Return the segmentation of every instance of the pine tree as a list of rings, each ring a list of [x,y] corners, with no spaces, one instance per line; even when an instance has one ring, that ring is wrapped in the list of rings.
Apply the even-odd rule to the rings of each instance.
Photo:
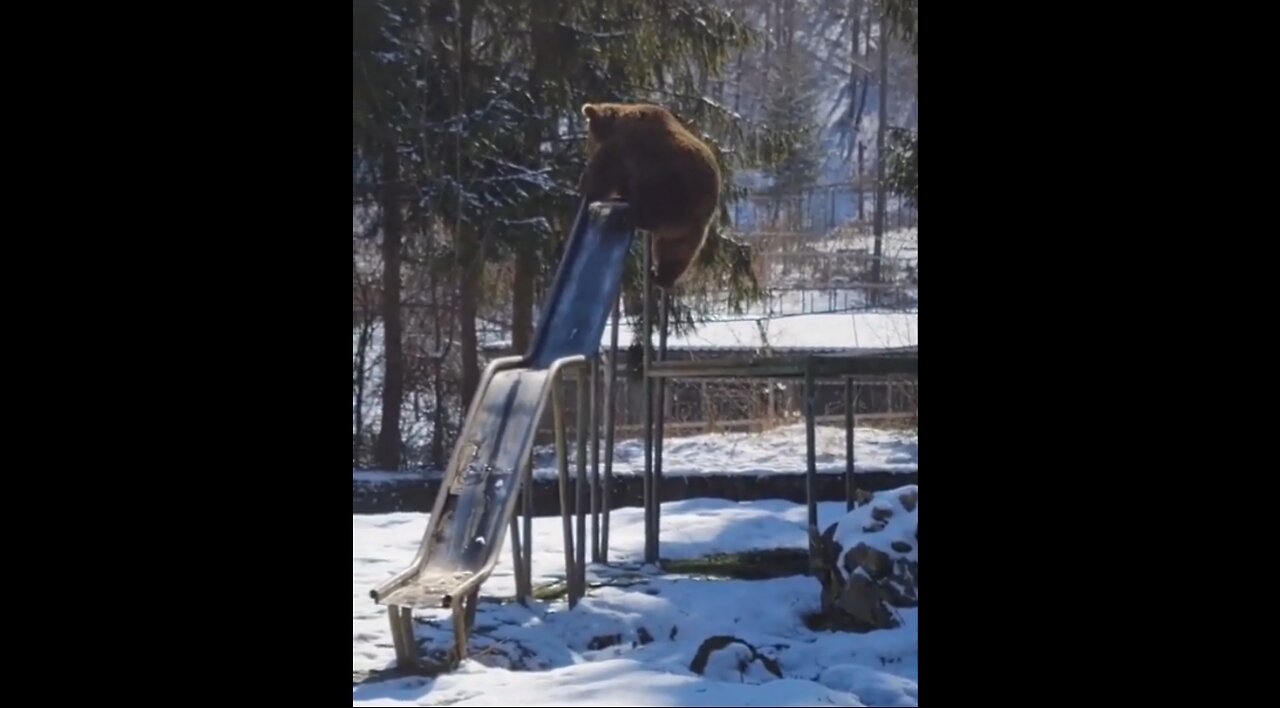
[[[918,207],[918,131],[901,128],[892,128],[888,136],[888,187],[914,205]],[[886,15],[892,35],[909,42],[912,54],[918,57],[918,33],[917,28],[918,0],[886,0]]]
[[[381,428],[375,456],[378,466],[395,467],[400,463],[399,423],[405,372],[401,310],[402,267],[427,268],[431,282],[443,282],[454,291],[464,407],[480,375],[475,320],[481,305],[480,276],[487,262],[514,260],[512,320],[515,341],[527,343],[538,283],[547,284],[558,260],[558,250],[579,202],[576,185],[584,165],[582,102],[645,101],[664,104],[709,140],[728,180],[739,166],[754,164],[783,142],[773,133],[725,108],[708,95],[710,83],[754,36],[739,19],[703,0],[571,0],[554,4],[538,0],[353,0],[353,194],[379,220],[384,270],[381,301],[386,357]],[[708,291],[729,288],[739,304],[758,294],[748,249],[714,230],[700,259],[701,274],[683,286],[676,320],[687,323]],[[638,248],[628,272],[627,290],[638,293]],[[735,196],[726,189],[725,204]]]

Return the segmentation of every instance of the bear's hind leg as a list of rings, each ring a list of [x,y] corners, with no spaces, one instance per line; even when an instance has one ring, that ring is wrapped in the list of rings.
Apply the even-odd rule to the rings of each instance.
[[[677,230],[660,230],[653,233],[652,240],[654,270],[652,282],[663,289],[671,289],[686,272],[702,247],[706,234],[705,229],[696,228]]]

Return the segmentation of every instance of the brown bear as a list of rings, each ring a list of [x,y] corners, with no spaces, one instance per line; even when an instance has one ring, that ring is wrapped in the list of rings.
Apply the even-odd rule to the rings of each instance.
[[[702,248],[719,203],[721,176],[713,151],[665,109],[651,104],[584,104],[580,110],[588,122],[587,165],[579,188],[587,203],[618,198],[630,204],[637,227],[652,232],[653,283],[668,290],[680,279]]]

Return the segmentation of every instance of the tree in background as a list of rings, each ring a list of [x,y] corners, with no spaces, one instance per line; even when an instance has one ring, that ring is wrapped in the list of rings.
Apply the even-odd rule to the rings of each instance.
[[[400,135],[412,121],[413,111],[409,101],[414,95],[410,67],[418,49],[410,39],[416,30],[412,17],[384,0],[353,0],[353,194],[361,213],[377,212],[381,220],[383,273],[381,311],[385,345],[381,426],[374,449],[374,461],[380,467],[395,469],[400,463],[400,416],[403,393],[403,351],[401,346],[400,263],[402,237]]]
[[[889,141],[888,180],[890,189],[902,196],[914,206],[918,206],[918,131],[900,127],[891,129],[888,136]],[[918,57],[918,33],[917,28],[918,0],[886,0],[886,15],[890,22],[890,30],[893,35],[909,43],[913,57]]]
[[[574,187],[584,165],[583,126],[578,110],[584,102],[647,101],[666,105],[710,141],[728,177],[740,166],[768,164],[784,151],[787,138],[726,108],[708,94],[730,58],[753,40],[753,34],[732,12],[698,0],[575,0],[552,4],[537,0],[353,0],[353,195],[357,211],[372,218],[381,246],[380,318],[384,366],[380,428],[372,463],[389,470],[401,466],[401,433],[407,371],[432,384],[433,458],[447,449],[446,410],[463,410],[479,379],[479,318],[485,308],[486,265],[511,262],[510,279],[496,307],[506,310],[515,345],[527,346],[538,289],[548,285],[579,198]],[[758,295],[748,249],[714,230],[699,260],[699,275],[680,287],[677,321],[690,322],[709,292],[727,290],[739,306]],[[412,334],[415,345],[433,360],[427,367],[406,359],[404,313],[410,305],[427,314]],[[633,297],[639,290],[638,248],[624,286]],[[444,384],[455,374],[462,383],[453,395]]]
[[[769,40],[775,47],[774,60],[766,69],[769,75],[769,89],[766,94],[766,121],[771,128],[790,137],[787,147],[768,171],[773,179],[773,189],[780,193],[792,193],[814,184],[817,180],[819,163],[818,126],[816,119],[817,84],[813,62],[798,44],[797,29],[799,22],[796,0],[783,0],[775,5],[777,16],[772,24],[774,31]]]

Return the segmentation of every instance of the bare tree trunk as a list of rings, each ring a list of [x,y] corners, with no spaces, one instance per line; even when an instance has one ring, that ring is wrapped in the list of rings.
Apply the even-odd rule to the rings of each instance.
[[[463,267],[458,270],[458,280],[461,354],[462,362],[462,410],[466,410],[478,385],[480,374],[476,320],[478,312],[484,262],[483,245],[469,226],[462,225],[459,238],[465,241],[460,251],[463,255]]]
[[[735,71],[734,85],[735,89],[733,109],[736,114],[741,110],[741,105],[743,78],[743,68],[744,64],[745,50],[739,50]]]
[[[865,198],[865,175],[864,162],[865,144],[859,140],[857,147],[857,155],[858,187],[858,219],[861,229],[865,224],[865,214],[864,210]]]
[[[358,336],[354,376],[355,400],[354,420],[355,429],[353,439],[353,464],[359,464],[363,453],[364,423],[364,399],[366,380],[367,354],[372,332],[372,319],[367,298],[361,305],[362,310]]]
[[[445,398],[443,367],[447,350],[442,335],[441,318],[445,315],[440,303],[438,278],[436,268],[432,267],[429,272],[429,285],[431,292],[432,307],[434,326],[433,391],[435,402],[433,413],[433,427],[430,450],[430,464],[434,469],[443,470],[445,463],[445,436],[447,424],[447,408]],[[435,245],[433,241],[429,246],[428,261],[433,261],[435,254]]]
[[[865,76],[861,87],[861,91],[854,116],[853,128],[855,136],[855,141],[860,126],[871,81],[869,76]],[[865,59],[869,58],[870,54],[871,32],[872,23],[868,16],[865,26],[865,43],[862,56],[864,60],[863,64],[865,67]],[[862,11],[859,7],[859,17],[861,17]],[[855,38],[855,50],[857,45],[856,36]],[[860,5],[863,0],[859,0]]]
[[[516,253],[514,272],[513,293],[512,340],[514,354],[523,354],[528,350],[532,336],[535,279],[538,271],[538,262],[532,244],[521,244]]]
[[[851,0],[850,13],[852,17],[852,26],[849,62],[850,82],[849,99],[850,103],[849,108],[850,116],[856,115],[849,124],[849,150],[847,154],[851,157],[858,143],[861,111],[857,109],[859,84],[858,77],[862,70],[859,60],[859,50],[861,30],[861,19],[864,0]],[[867,83],[868,78],[864,77],[863,84]]]
[[[870,76],[866,74],[863,78],[860,94],[857,98],[856,108],[854,112],[852,126],[853,141],[856,145],[857,153],[857,174],[859,182],[858,193],[858,222],[865,224],[864,202],[865,192],[865,182],[864,157],[865,145],[860,136],[860,129],[871,82]],[[865,35],[861,50],[862,66],[866,66],[866,62],[870,54],[872,24],[868,8],[865,26]],[[852,50],[854,61],[859,56],[858,25],[863,19],[865,0],[855,0],[857,5],[857,18],[855,22],[854,39]]]
[[[464,267],[460,269],[459,298],[459,312],[461,320],[460,343],[462,347],[462,410],[466,410],[478,385],[480,372],[476,319],[478,314],[484,265],[483,245],[473,226],[460,222],[456,237],[461,239],[458,249]],[[458,50],[459,62],[459,115],[466,115],[468,103],[466,89],[469,84],[469,77],[472,60],[472,47],[474,20],[477,3],[463,2],[460,9]],[[459,173],[460,184],[463,177]]]
[[[868,95],[869,86],[871,82],[868,76],[863,81],[856,111],[854,117],[855,135],[856,135],[861,123]]]
[[[399,200],[399,162],[395,142],[384,147],[382,163],[383,180],[382,199],[383,237],[382,241],[383,277],[382,307],[383,313],[385,358],[381,426],[375,448],[375,462],[379,468],[391,470],[399,469],[401,451],[400,428],[400,414],[403,397],[404,363],[402,342],[401,301],[401,260],[403,223]]]
[[[768,96],[769,84],[769,74],[767,67],[772,66],[771,61],[771,48],[774,42],[773,35],[773,24],[772,20],[775,9],[771,3],[767,9],[765,15],[765,22],[764,33],[765,40],[763,49],[764,51],[763,61],[761,66],[766,68],[766,71],[761,72],[762,86],[761,98]]]
[[[889,49],[887,12],[882,12],[880,22],[878,123],[876,141],[877,196],[874,229],[874,259],[872,263],[872,281],[878,285],[881,280],[881,265],[883,234],[885,230],[886,198],[885,169],[886,165],[885,140],[888,115],[887,109],[888,97],[888,59]],[[877,287],[873,292],[873,304],[878,304],[880,291]]]

